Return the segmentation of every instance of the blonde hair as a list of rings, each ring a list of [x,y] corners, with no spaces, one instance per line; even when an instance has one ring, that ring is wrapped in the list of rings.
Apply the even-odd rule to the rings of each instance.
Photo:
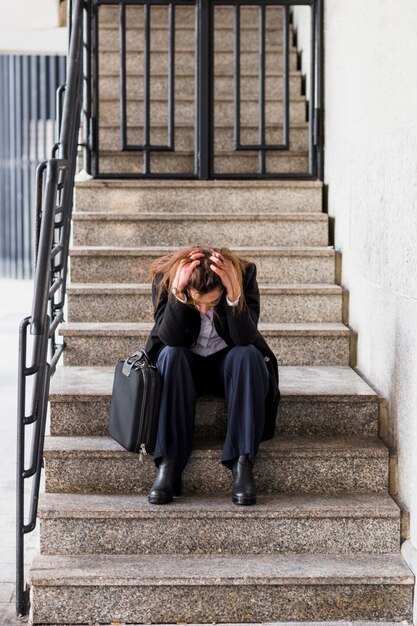
[[[205,256],[200,258],[200,262],[193,270],[190,276],[187,286],[195,290],[200,294],[203,295],[219,287],[224,288],[220,278],[210,267],[213,263],[209,257],[215,252],[220,253],[223,259],[231,261],[236,271],[241,294],[239,300],[238,306],[233,308],[240,311],[243,307],[244,303],[243,282],[243,272],[249,262],[235,254],[226,247],[220,248],[204,244],[203,245],[184,248],[170,254],[160,257],[153,261],[150,267],[150,279],[152,283],[158,273],[162,275],[158,285],[157,298],[157,306],[164,288],[168,291],[169,296],[171,296],[171,291],[178,266],[180,262],[189,258],[190,254],[198,252],[202,252]]]

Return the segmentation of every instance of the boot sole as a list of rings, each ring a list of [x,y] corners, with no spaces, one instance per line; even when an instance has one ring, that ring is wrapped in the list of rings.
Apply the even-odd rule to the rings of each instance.
[[[173,501],[173,496],[148,496],[148,500],[150,504],[162,505],[167,504]]]
[[[243,496],[238,496],[232,495],[232,500],[234,504],[247,506],[256,504],[256,496],[247,497]]]

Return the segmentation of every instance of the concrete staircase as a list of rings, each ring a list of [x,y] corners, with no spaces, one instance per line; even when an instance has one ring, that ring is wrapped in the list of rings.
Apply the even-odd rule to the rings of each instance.
[[[63,367],[57,370],[51,388],[50,434],[45,445],[45,490],[40,499],[41,553],[30,567],[31,621],[36,624],[61,624],[358,621],[392,622],[411,621],[414,578],[400,554],[402,512],[389,494],[393,461],[381,438],[383,404],[373,389],[354,371],[355,340],[347,324],[347,299],[340,285],[340,261],[328,241],[327,216],[322,213],[322,182],[311,181],[93,181],[77,184],[67,322],[61,330],[67,344]],[[262,444],[255,469],[259,495],[258,505],[245,508],[231,504],[231,475],[219,462],[226,415],[225,402],[208,396],[198,401],[195,450],[184,473],[184,496],[166,507],[149,506],[146,495],[156,474],[152,459],[127,453],[106,434],[114,364],[142,344],[150,328],[152,317],[148,271],[151,260],[176,247],[201,242],[226,244],[257,263],[261,295],[261,330],[279,358],[282,396],[275,439]],[[109,112],[102,135],[114,168],[119,157],[112,138],[119,120],[111,102],[118,76],[111,55],[115,52],[115,15],[112,7],[103,7],[101,26],[106,69],[100,77]],[[128,40],[134,54],[142,24],[137,10],[129,16]],[[185,12],[181,24],[184,52],[192,45],[192,22]],[[228,14],[226,10],[216,36],[225,48],[230,44]],[[156,44],[162,48],[166,27],[162,10],[155,24]],[[182,150],[191,150],[192,127],[183,124]],[[255,39],[256,29],[247,13],[243,19],[248,41]],[[217,84],[226,101],[228,87],[226,63]],[[176,87],[185,97],[188,81],[186,73]],[[250,100],[254,83],[248,73],[246,97]],[[307,127],[303,116],[297,122],[301,138]],[[139,106],[140,91],[131,92],[132,102]],[[292,169],[292,155],[279,157]],[[227,131],[218,140],[226,150]],[[132,156],[123,156],[123,169]],[[290,88],[296,90],[296,71]]]

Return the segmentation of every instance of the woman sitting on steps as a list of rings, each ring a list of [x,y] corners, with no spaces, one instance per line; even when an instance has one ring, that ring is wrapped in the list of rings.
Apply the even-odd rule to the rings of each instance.
[[[277,359],[257,329],[260,303],[255,264],[243,260],[226,248],[204,246],[184,249],[155,260],[151,267],[152,290],[155,324],[147,341],[146,349],[163,379],[154,461],[158,469],[156,478],[148,497],[150,504],[167,504],[181,491],[181,474],[192,451],[196,400],[198,396],[209,394],[226,398],[228,407],[227,430],[221,462],[233,472],[232,500],[235,504],[246,505],[256,504],[256,492],[252,469],[260,442],[274,436],[276,413],[279,399]]]

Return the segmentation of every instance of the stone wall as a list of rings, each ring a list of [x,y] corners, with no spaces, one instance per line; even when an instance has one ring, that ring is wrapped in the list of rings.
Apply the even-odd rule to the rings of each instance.
[[[358,369],[389,402],[389,443],[398,455],[398,492],[404,507],[410,511],[410,540],[417,547],[417,192],[417,5],[414,0],[328,0],[325,5],[325,179],[329,192],[328,203],[329,215],[335,219],[335,247],[342,252],[342,282],[350,293],[349,324],[358,334]],[[307,44],[308,9],[295,9],[294,19],[298,28],[300,49]],[[303,53],[303,69],[308,72],[308,55]]]

